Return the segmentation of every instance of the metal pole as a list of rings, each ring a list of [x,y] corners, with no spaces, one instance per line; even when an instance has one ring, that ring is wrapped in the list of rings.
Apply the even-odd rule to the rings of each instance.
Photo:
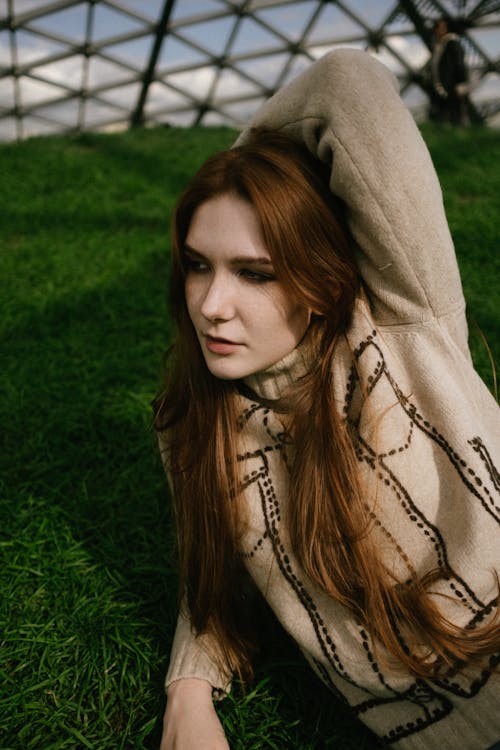
[[[165,0],[162,14],[157,26],[155,39],[148,64],[143,76],[143,82],[136,106],[131,117],[131,124],[133,128],[142,125],[144,120],[143,113],[145,103],[150,85],[153,79],[157,61],[159,56],[167,27],[173,8],[175,4],[175,0]]]

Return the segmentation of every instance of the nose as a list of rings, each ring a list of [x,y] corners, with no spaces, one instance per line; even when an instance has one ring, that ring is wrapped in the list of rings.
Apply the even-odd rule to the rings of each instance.
[[[201,314],[209,321],[224,320],[230,320],[234,315],[234,297],[227,279],[225,275],[214,273],[210,279],[206,289],[205,294],[200,307]]]

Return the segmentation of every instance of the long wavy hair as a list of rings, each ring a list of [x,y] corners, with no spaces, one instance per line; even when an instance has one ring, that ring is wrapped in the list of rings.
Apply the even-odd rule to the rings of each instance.
[[[361,286],[342,206],[328,188],[328,169],[290,138],[274,131],[253,131],[247,143],[211,157],[195,175],[178,202],[173,219],[170,304],[178,335],[167,359],[165,387],[155,402],[155,427],[159,431],[173,485],[180,563],[180,589],[195,632],[213,634],[220,649],[220,665],[244,678],[251,677],[252,640],[241,612],[239,540],[244,522],[239,501],[240,489],[237,454],[238,434],[236,404],[237,383],[213,377],[206,365],[187,310],[184,290],[186,274],[183,248],[195,210],[205,201],[227,193],[249,202],[255,209],[277,277],[289,295],[314,312],[309,332],[317,351],[311,371],[288,391],[276,407],[285,413],[294,444],[286,522],[294,554],[307,575],[328,594],[350,610],[380,645],[415,675],[431,678],[440,670],[500,649],[497,623],[464,630],[445,619],[429,591],[430,584],[447,571],[432,571],[422,579],[414,571],[411,585],[399,586],[378,555],[372,538],[365,494],[360,482],[359,467],[347,422],[338,414],[332,386],[333,362],[339,337],[343,337]]]

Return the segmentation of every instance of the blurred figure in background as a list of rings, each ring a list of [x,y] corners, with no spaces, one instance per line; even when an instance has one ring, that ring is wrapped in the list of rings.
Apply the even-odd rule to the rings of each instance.
[[[443,17],[437,20],[433,28],[435,43],[431,61],[431,69],[432,89],[430,115],[430,119],[437,121],[446,122],[459,126],[467,123],[467,108],[468,78],[463,49],[458,35],[450,30],[449,21]]]

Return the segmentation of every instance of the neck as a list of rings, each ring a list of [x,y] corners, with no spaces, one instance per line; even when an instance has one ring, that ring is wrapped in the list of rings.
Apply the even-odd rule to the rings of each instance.
[[[312,346],[310,338],[307,334],[300,344],[283,358],[263,371],[249,375],[243,381],[243,391],[249,391],[258,398],[266,400],[276,400],[282,397],[288,388],[309,371],[312,357]]]

